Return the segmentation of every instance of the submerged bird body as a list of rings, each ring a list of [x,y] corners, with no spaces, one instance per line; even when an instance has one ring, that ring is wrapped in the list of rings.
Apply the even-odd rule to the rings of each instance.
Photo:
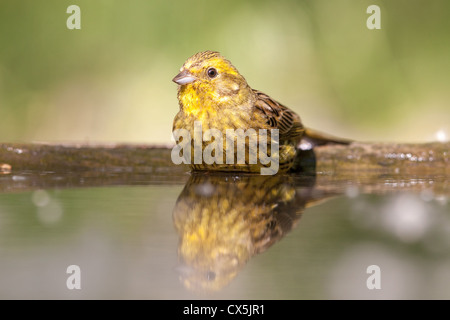
[[[257,135],[260,129],[267,129],[267,151],[269,155],[276,155],[279,160],[279,170],[284,173],[291,168],[300,142],[304,135],[305,131],[299,116],[291,110],[260,91],[252,89],[247,83],[245,79],[232,64],[217,52],[206,51],[195,54],[186,61],[173,81],[178,84],[178,97],[180,109],[174,120],[173,130],[184,129],[190,131],[190,136],[194,137],[194,129],[195,123],[200,123],[203,132],[209,129],[218,129],[223,135],[223,142],[237,142],[235,137],[233,141],[227,140],[226,133],[227,129],[236,130],[241,129],[245,130],[254,129]],[[262,164],[259,158],[257,164],[249,161],[252,154],[258,154],[258,151],[249,144],[250,139],[245,139],[246,152],[245,163],[238,163],[236,151],[233,157],[234,161],[226,162],[225,145],[223,151],[223,163],[194,163],[194,143],[190,140],[192,150],[191,154],[192,160],[191,165],[194,170],[208,170],[254,172],[258,172],[262,166],[267,166],[267,164]],[[279,149],[278,155],[272,148],[273,138],[270,129],[278,129],[279,138],[276,142]],[[210,142],[202,142],[202,151],[206,148]]]

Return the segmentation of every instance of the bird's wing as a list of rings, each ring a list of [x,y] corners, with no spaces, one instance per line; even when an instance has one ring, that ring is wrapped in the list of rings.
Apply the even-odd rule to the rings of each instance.
[[[300,140],[305,130],[304,126],[302,124],[299,116],[293,111],[271,98],[267,95],[257,90],[253,90],[256,95],[257,99],[255,103],[255,108],[263,114],[269,126],[275,129],[279,129],[280,138],[287,140],[296,139]]]

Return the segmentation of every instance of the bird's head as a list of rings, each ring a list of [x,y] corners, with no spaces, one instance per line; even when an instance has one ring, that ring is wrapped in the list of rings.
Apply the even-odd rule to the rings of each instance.
[[[230,62],[217,52],[211,51],[204,51],[196,54],[189,58],[184,64],[180,70],[179,74],[174,77],[173,81],[179,85],[180,100],[185,95],[189,98],[194,97],[202,101],[209,100],[213,103],[218,104],[226,103],[227,104],[234,102],[236,104],[242,103],[242,99],[246,94],[249,87],[245,79]]]

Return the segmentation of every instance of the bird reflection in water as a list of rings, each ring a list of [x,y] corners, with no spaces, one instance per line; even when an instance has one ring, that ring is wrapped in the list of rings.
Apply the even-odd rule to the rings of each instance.
[[[174,224],[179,236],[178,254],[180,262],[180,278],[184,286],[195,291],[218,291],[230,282],[253,255],[263,252],[286,235],[297,223],[305,207],[318,200],[313,189],[314,176],[294,177],[286,175],[264,176],[258,175],[207,173],[192,173],[176,203],[173,214]]]

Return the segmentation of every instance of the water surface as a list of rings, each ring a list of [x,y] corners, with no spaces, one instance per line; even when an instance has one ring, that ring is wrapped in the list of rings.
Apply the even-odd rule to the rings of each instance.
[[[449,187],[445,175],[415,176],[364,174],[348,179],[320,173],[315,176],[250,177],[245,175],[186,174],[177,181],[153,180],[145,176],[132,176],[121,179],[107,178],[108,184],[82,187],[73,183],[74,178],[89,182],[93,178],[47,173],[45,181],[28,172],[0,176],[5,186],[0,196],[0,298],[115,299],[362,299],[399,299],[450,299],[450,222]],[[66,283],[70,275],[66,272],[69,265],[78,265],[81,271],[81,289],[69,290]],[[369,289],[367,268],[373,265],[379,266],[381,289]],[[37,180],[24,188],[19,184]]]

